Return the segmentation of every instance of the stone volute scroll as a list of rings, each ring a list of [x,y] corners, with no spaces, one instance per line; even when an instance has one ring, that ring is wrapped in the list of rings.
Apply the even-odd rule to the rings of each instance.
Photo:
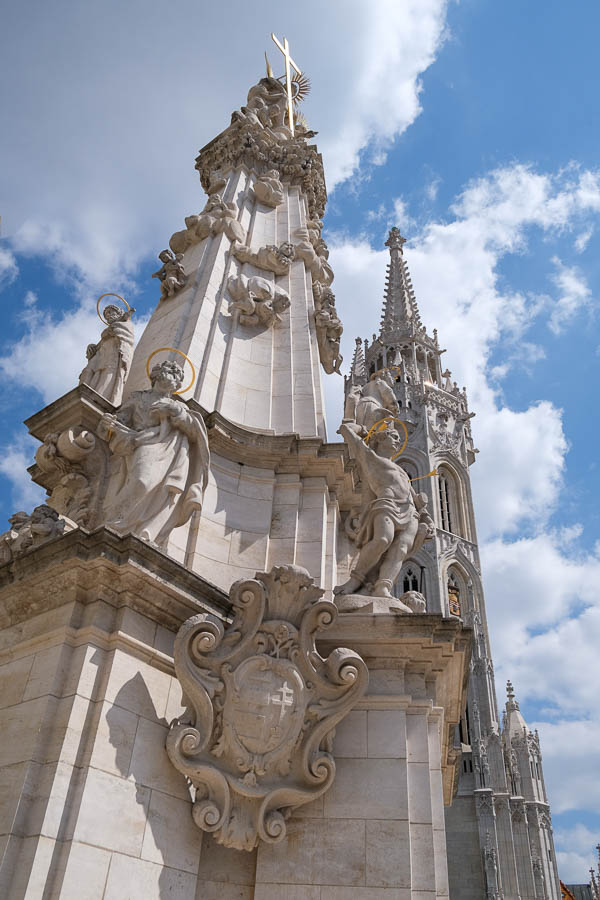
[[[103,330],[98,343],[88,345],[86,352],[88,362],[79,377],[80,383],[86,384],[116,407],[120,404],[123,392],[123,387],[129,371],[133,354],[134,332],[131,316],[136,312],[119,294],[104,294],[98,299],[97,306],[98,315],[107,327]],[[124,309],[114,304],[108,304],[100,315],[99,308],[101,300],[108,296],[117,297],[125,305]]]
[[[315,648],[315,635],[335,622],[337,610],[333,603],[322,599],[323,593],[303,567],[288,565],[257,573],[254,579],[238,581],[231,587],[230,598],[236,616],[229,627],[212,614],[197,615],[185,622],[177,635],[174,654],[176,674],[181,684],[186,714],[172,724],[167,740],[167,751],[173,765],[191,781],[196,791],[192,814],[197,827],[213,834],[217,842],[233,849],[252,850],[259,842],[276,843],[286,835],[286,820],[296,808],[315,799],[327,790],[335,778],[335,762],[331,752],[334,727],[366,692],[369,671],[360,656],[350,650],[338,647],[323,659]]]
[[[184,369],[176,362],[164,359],[148,372],[152,388],[131,393],[116,414],[105,413],[99,423],[97,433],[108,445],[111,452],[110,472],[102,509],[102,523],[122,533],[130,532],[161,547],[166,547],[171,530],[188,522],[194,512],[200,511],[207,482],[210,457],[206,428],[201,414],[189,408],[177,395],[192,385],[183,387]]]

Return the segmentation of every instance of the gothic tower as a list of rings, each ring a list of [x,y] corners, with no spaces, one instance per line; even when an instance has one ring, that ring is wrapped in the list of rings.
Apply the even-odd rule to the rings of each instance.
[[[544,788],[539,739],[527,729],[510,685],[504,723],[499,720],[468,467],[476,458],[466,391],[451,380],[451,372],[442,366],[437,331],[430,337],[422,323],[403,250],[404,239],[394,227],[386,243],[390,252],[380,330],[370,341],[357,338],[350,375],[345,380],[346,397],[373,377],[383,377],[392,386],[408,433],[407,447],[398,461],[416,483],[414,488],[427,493],[436,527],[435,538],[405,562],[396,588],[397,594],[416,589],[426,596],[428,611],[462,619],[473,628],[473,646],[466,706],[456,733],[455,750],[460,759],[456,796],[446,812],[446,833],[451,900],[479,900],[483,897],[506,900],[560,899],[560,895],[548,801]]]

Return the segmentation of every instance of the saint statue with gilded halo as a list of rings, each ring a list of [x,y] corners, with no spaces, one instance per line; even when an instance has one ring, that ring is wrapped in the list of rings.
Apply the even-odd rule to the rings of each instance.
[[[194,511],[200,511],[207,482],[210,456],[206,428],[201,414],[188,409],[185,403],[174,395],[181,386],[184,376],[183,368],[174,361],[164,361],[153,367],[150,373],[151,389],[131,393],[116,415],[106,413],[99,422],[98,435],[107,441],[113,454],[112,468],[104,503],[104,521],[106,525],[124,533],[132,533],[162,547],[166,546],[171,530],[188,522]]]
[[[123,309],[113,304],[108,304],[103,311],[103,320],[107,326],[102,332],[100,340],[97,344],[89,344],[86,351],[88,362],[79,377],[80,383],[86,384],[116,407],[121,403],[124,383],[129,371],[133,354],[134,330],[131,318],[136,309],[131,308]]]

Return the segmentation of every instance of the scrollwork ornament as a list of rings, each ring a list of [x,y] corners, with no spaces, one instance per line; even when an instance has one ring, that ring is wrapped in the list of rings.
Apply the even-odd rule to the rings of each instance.
[[[225,626],[214,616],[202,613],[183,624],[175,643],[175,667],[183,692],[186,714],[172,724],[167,740],[167,751],[173,765],[191,781],[197,791],[192,815],[199,828],[212,833],[219,843],[235,849],[252,850],[259,842],[276,843],[286,836],[286,820],[296,808],[317,798],[329,788],[335,776],[335,762],[330,750],[333,729],[363,695],[368,683],[368,669],[359,655],[346,648],[335,648],[326,659],[318,654],[315,643],[317,633],[331,626],[338,615],[334,603],[322,599],[323,590],[315,586],[308,572],[297,565],[275,567],[268,573],[257,573],[255,579],[239,581],[231,587],[230,597],[235,614],[231,625]]]

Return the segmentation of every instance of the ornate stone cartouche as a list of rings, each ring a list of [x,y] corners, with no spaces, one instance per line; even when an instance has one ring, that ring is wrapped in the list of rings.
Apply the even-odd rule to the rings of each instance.
[[[274,844],[286,836],[286,820],[294,809],[322,795],[334,781],[335,767],[331,745],[335,726],[365,693],[369,673],[361,657],[351,650],[337,647],[324,660],[315,648],[315,634],[335,622],[337,611],[334,603],[321,599],[323,593],[304,568],[289,564],[233,584],[229,595],[236,615],[229,627],[216,617],[205,613],[191,618],[181,627],[175,643],[175,667],[187,709],[185,716],[172,724],[167,740],[167,751],[173,765],[191,781],[197,790],[192,815],[197,825],[227,847],[251,851],[261,840]]]

